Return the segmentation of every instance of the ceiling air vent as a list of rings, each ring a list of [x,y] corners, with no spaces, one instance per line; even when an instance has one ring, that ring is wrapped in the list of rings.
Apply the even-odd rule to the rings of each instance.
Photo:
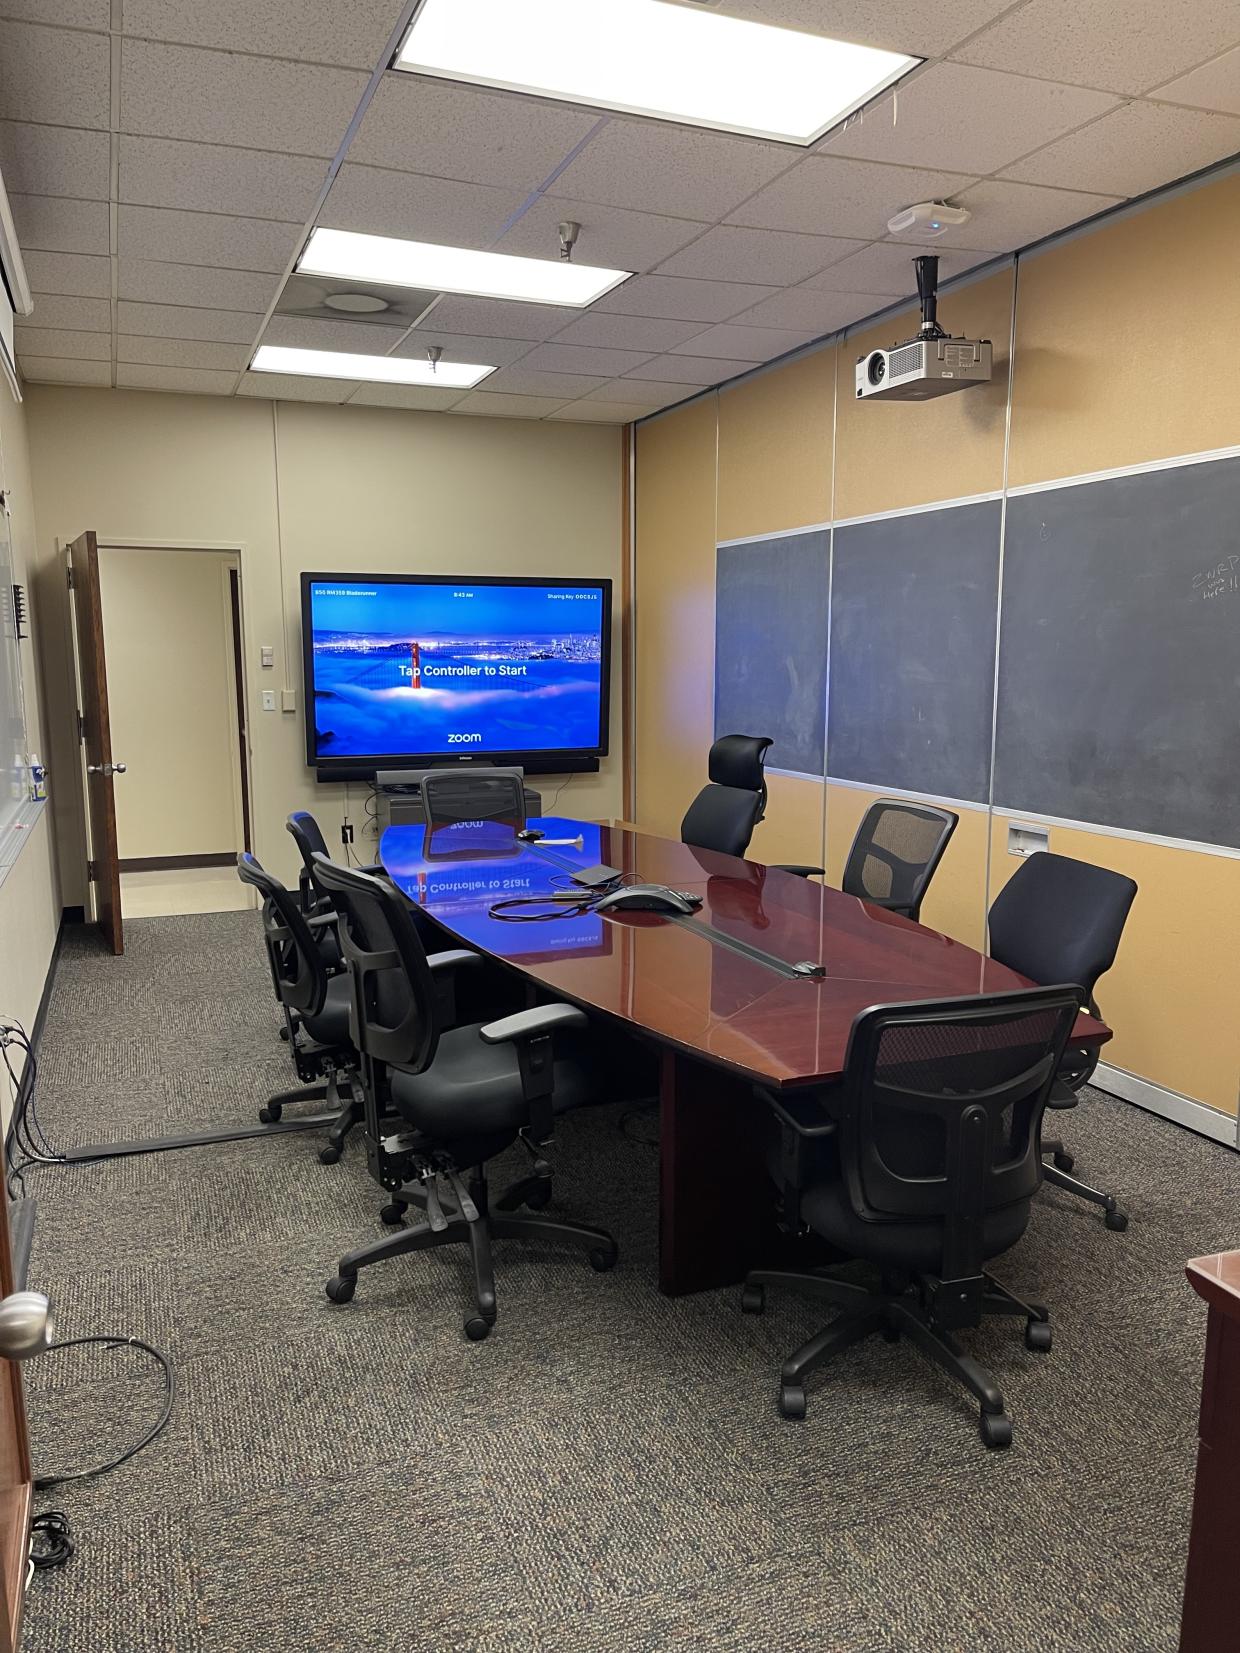
[[[422,316],[438,295],[435,291],[366,284],[351,280],[294,274],[287,281],[276,307],[276,315],[378,325],[388,328],[410,326]]]

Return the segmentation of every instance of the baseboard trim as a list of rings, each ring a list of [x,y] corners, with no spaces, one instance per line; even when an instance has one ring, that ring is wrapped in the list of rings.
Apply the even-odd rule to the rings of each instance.
[[[1097,1088],[1234,1149],[1238,1147],[1238,1122],[1236,1117],[1223,1113],[1152,1082],[1105,1063],[1100,1062],[1090,1083]]]
[[[215,867],[232,867],[236,866],[237,850],[183,855],[123,858],[118,862],[121,873],[193,869]]]

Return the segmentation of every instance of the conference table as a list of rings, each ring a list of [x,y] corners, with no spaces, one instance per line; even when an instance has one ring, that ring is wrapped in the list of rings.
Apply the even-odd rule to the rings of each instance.
[[[953,938],[830,887],[764,865],[626,828],[548,816],[528,824],[546,835],[537,843],[521,842],[512,825],[494,821],[389,826],[380,839],[379,859],[390,878],[451,942],[475,949],[524,977],[530,1002],[563,999],[651,1041],[659,1053],[660,1149],[660,1288],[670,1295],[731,1283],[779,1252],[774,1190],[758,1157],[768,1111],[758,1092],[788,1093],[837,1083],[843,1072],[850,1030],[857,1013],[876,1004],[1005,991],[1031,986],[1030,981]],[[495,902],[564,890],[573,873],[602,863],[623,872],[626,881],[662,884],[703,898],[694,917],[641,911],[557,913],[547,922],[506,922],[490,913]],[[1098,1046],[1111,1036],[1106,1025],[1082,1013],[1073,1042]],[[822,970],[818,975],[793,974],[797,965]]]

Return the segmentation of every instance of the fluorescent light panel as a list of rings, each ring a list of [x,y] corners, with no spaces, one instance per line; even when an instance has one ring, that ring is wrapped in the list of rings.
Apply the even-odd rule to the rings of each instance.
[[[250,365],[252,371],[372,382],[419,385],[450,389],[469,389],[495,370],[493,366],[440,361],[433,367],[428,360],[413,358],[400,358],[314,349],[261,345]]]
[[[625,280],[632,272],[599,268],[559,260],[549,261],[316,227],[296,269],[304,274],[461,294],[576,307],[587,306]]]
[[[655,0],[449,0],[425,0],[393,66],[400,69],[807,146],[920,63],[922,59]]]

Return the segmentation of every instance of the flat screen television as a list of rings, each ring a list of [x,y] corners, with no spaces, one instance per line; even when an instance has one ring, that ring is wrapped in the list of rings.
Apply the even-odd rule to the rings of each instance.
[[[413,768],[457,761],[512,764],[543,773],[595,769],[608,748],[611,581],[303,573],[302,603],[307,759],[322,779],[371,778],[376,769]]]

